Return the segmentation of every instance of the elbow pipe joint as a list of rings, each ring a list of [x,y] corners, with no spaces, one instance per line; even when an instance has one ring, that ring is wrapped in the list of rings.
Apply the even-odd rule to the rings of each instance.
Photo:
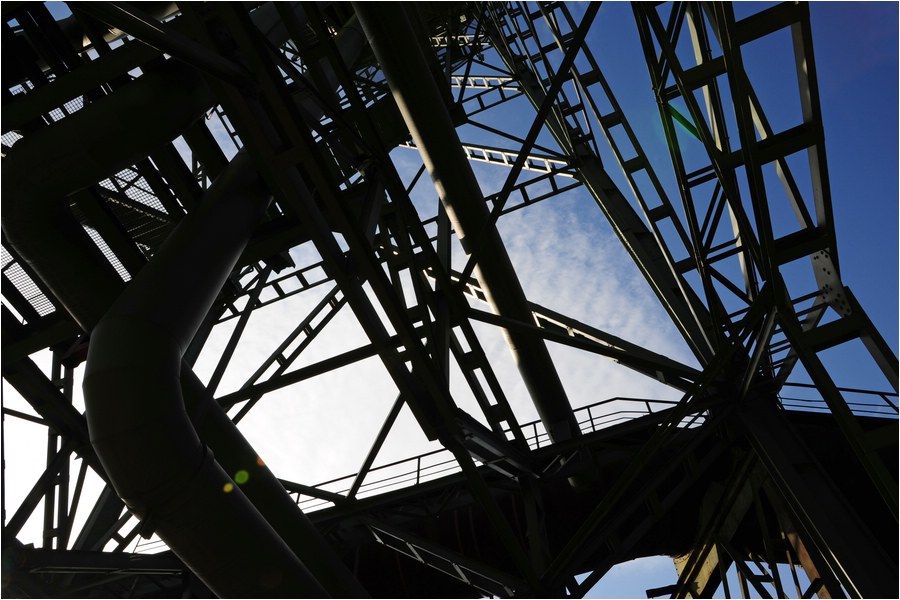
[[[184,218],[161,249],[118,298],[93,330],[84,383],[90,437],[117,493],[139,517],[149,518],[155,531],[210,588],[220,596],[324,597],[324,589],[214,458],[198,436],[185,407],[180,380],[182,355],[265,210],[270,196],[247,155],[239,153],[209,191],[200,207]]]
[[[106,317],[93,331],[84,383],[85,395],[89,400],[88,425],[92,442],[119,496],[145,525],[144,530],[154,530],[219,596],[250,596],[295,597],[299,594],[325,598],[324,590],[239,489],[197,435],[184,408],[179,381],[180,353],[177,342],[163,332],[152,322],[134,317]]]

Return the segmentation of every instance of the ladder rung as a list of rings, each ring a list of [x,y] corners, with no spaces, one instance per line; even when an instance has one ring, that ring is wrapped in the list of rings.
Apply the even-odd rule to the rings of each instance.
[[[622,123],[623,117],[622,113],[618,111],[613,112],[600,117],[600,121],[601,125],[608,129],[613,127]]]
[[[645,162],[641,156],[637,156],[623,163],[623,167],[626,172],[630,174],[639,171],[645,167]]]
[[[671,216],[671,206],[664,204],[649,210],[647,214],[649,219],[654,223]]]
[[[584,107],[582,103],[571,105],[567,104],[561,105],[562,113],[564,117],[567,117],[582,111]]]

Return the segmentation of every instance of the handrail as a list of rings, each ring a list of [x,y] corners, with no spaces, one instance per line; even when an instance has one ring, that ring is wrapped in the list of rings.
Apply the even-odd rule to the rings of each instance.
[[[898,413],[898,402],[897,404],[898,393],[891,391],[882,391],[845,387],[841,387],[837,389],[843,394],[849,394],[869,396],[878,396],[894,413]],[[864,407],[871,410],[858,410],[863,414],[885,414],[881,412],[873,412],[871,409],[876,405],[860,402],[847,402],[851,409],[855,407]],[[784,383],[784,387],[790,387],[815,390],[818,389],[813,384],[801,383],[789,383]],[[815,402],[825,404],[823,399],[792,398],[790,397],[780,396],[782,401],[789,400],[807,402]],[[890,398],[895,398],[892,402]]]
[[[423,465],[423,460],[442,454],[451,455],[444,447],[420,455],[391,462],[371,469],[370,475],[379,472],[386,475],[374,480],[367,480],[357,492],[356,498],[371,496],[379,492],[394,490],[432,480],[444,475],[460,471],[453,457],[443,461]],[[614,397],[581,407],[573,411],[582,433],[591,433],[619,423],[668,410],[676,405],[678,401],[622,397]],[[325,491],[321,497],[295,492],[298,503],[304,511],[317,510],[333,506],[334,502],[326,497],[335,493],[346,495],[357,473],[325,481],[311,487]],[[525,439],[532,451],[549,444],[549,437],[539,419],[522,425],[522,431],[533,431]],[[595,409],[615,402],[638,404],[640,408],[628,408],[595,415]],[[416,462],[415,467],[392,475],[385,474],[398,466]],[[688,428],[695,423],[687,423]]]
[[[429,463],[428,459],[442,454],[450,456],[450,452],[443,447],[419,455],[394,461],[371,469],[369,475],[379,472],[380,476],[376,479],[367,479],[358,490],[356,498],[366,497],[419,484],[460,470],[451,455],[447,460]],[[623,397],[613,397],[578,408],[573,411],[580,430],[586,435],[621,423],[668,410],[677,405],[679,401]],[[295,492],[297,501],[305,512],[319,510],[333,506],[334,502],[326,497],[335,493],[346,495],[358,474],[354,473],[316,484],[311,488],[327,490],[321,497]],[[889,399],[898,397],[897,393],[847,388],[840,388],[841,393],[855,393],[877,396],[885,402],[886,406],[857,402],[847,402],[855,414],[884,417],[890,416],[889,409],[897,413],[897,404]],[[778,395],[783,409],[799,412],[827,412],[827,406],[822,398],[801,398]],[[530,449],[535,450],[547,445],[550,440],[539,419],[521,425],[522,431],[527,433],[526,440]],[[682,422],[679,426],[683,428],[697,427],[706,416],[703,410]],[[598,414],[597,408],[617,402],[629,403],[628,407]],[[816,389],[810,384],[786,383],[785,387]],[[395,474],[388,474],[403,464],[411,467]]]

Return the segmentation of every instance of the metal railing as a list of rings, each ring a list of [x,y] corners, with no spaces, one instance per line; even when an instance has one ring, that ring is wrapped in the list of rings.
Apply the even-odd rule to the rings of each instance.
[[[449,449],[440,448],[430,452],[382,465],[370,470],[365,481],[360,487],[354,498],[368,497],[413,486],[459,472],[460,468]],[[574,412],[582,433],[591,433],[643,417],[669,410],[677,405],[677,401],[616,397],[578,408]],[[887,418],[898,418],[898,393],[846,388],[840,388],[854,414]],[[317,484],[310,489],[322,490],[322,497],[298,492],[292,493],[301,508],[307,513],[335,506],[335,494],[352,500],[346,496],[358,474],[352,474]],[[810,391],[810,397],[778,395],[784,410],[803,412],[830,412],[823,398],[815,396],[816,388],[810,384],[786,383],[785,388]],[[540,420],[521,425],[530,450],[535,450],[550,445],[550,438]],[[705,411],[686,416],[678,426],[684,428],[699,427],[705,419]]]
[[[370,470],[365,481],[360,487],[355,498],[367,497],[416,485],[459,472],[460,468],[451,452],[443,447],[430,452],[382,465]],[[677,401],[616,397],[575,409],[574,413],[582,433],[591,433],[642,417],[669,410],[676,405]],[[317,484],[312,489],[322,491],[322,496],[315,496],[308,493],[292,492],[300,507],[307,513],[335,506],[334,495],[346,496],[358,474],[352,474]],[[541,422],[536,420],[522,426],[529,448],[534,450],[550,445],[549,436]],[[680,427],[696,427],[703,423],[704,413],[700,413],[688,417],[681,423]]]
[[[838,388],[852,412],[858,416],[890,418],[896,419],[898,415],[898,394],[894,392],[889,392],[842,387]],[[780,402],[785,409],[794,411],[827,413],[831,410],[814,385],[803,383],[785,383],[779,397]],[[790,395],[785,395],[785,388],[790,388],[795,391]]]

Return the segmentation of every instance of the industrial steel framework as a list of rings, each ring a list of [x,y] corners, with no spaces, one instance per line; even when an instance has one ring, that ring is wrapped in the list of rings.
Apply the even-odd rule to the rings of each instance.
[[[592,50],[592,33],[608,8],[597,3],[67,3],[3,2],[3,17],[3,595],[25,597],[583,596],[615,565],[639,556],[673,555],[678,578],[647,595],[708,596],[897,597],[897,357],[843,282],[837,251],[808,4],[784,2],[739,18],[729,3],[634,3],[630,20],[644,56],[670,161],[651,160]],[[681,359],[658,353],[529,300],[497,227],[507,215],[577,194],[599,209],[689,349]],[[268,468],[236,426],[274,394],[336,371],[350,373],[366,359],[378,360],[394,385],[394,400],[357,473],[324,483],[293,480]],[[675,389],[681,399],[612,399],[574,408],[548,347],[566,346]],[[743,63],[762,38],[783,38],[800,108],[794,122],[775,121]],[[248,380],[227,392],[218,391],[253,317],[299,296],[314,300],[279,317],[280,339]],[[379,464],[378,455],[404,409],[439,450],[394,463]],[[884,373],[867,390],[845,388],[819,355],[847,347]],[[6,434],[23,422],[47,440],[44,470],[25,483],[7,475],[27,451]],[[358,322],[366,342],[309,363],[300,359],[343,315]],[[502,332],[524,385],[509,387],[484,342],[484,331]],[[222,330],[213,373],[198,378],[193,366]],[[487,188],[482,162],[502,173],[502,185]],[[521,423],[521,398],[532,403],[540,420]],[[26,486],[20,503],[7,505],[13,485]],[[27,524],[38,524],[39,539],[25,538]]]

